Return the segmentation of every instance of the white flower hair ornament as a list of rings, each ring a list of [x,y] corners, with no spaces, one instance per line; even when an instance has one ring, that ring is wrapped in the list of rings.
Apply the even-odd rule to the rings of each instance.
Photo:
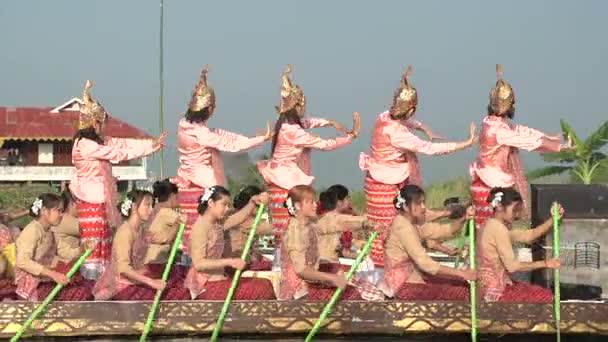
[[[129,216],[129,212],[132,208],[133,204],[133,202],[129,197],[125,197],[125,198],[122,203],[121,206],[120,210],[122,215],[127,216]]]
[[[210,187],[206,189],[203,195],[200,200],[201,205],[202,204],[205,203],[209,201],[213,195],[215,191],[215,189],[214,187]]]
[[[396,198],[397,200],[395,204],[395,207],[398,209],[402,209],[406,203],[406,202],[405,198],[402,197],[401,192],[399,192]]]
[[[41,208],[42,210],[43,204],[42,199],[38,198],[36,198],[32,204],[31,209],[32,213],[35,215],[39,215]]]
[[[292,199],[290,198],[292,197],[288,197],[286,201],[285,200],[285,205],[288,211],[291,216],[296,216],[296,212],[294,204]]]
[[[497,207],[502,201],[502,197],[503,199],[504,193],[502,192],[497,192],[498,193],[494,194],[494,197],[491,202],[491,206],[494,208],[498,208]]]

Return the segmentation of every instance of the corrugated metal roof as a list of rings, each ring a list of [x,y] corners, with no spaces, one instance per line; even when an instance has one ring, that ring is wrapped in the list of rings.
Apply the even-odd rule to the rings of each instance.
[[[75,133],[78,126],[78,117],[79,113],[76,111],[63,111],[56,113],[51,113],[52,107],[44,108],[22,107],[16,108],[4,107],[0,107],[0,139],[25,140],[71,140]],[[106,127],[105,134],[112,137],[135,138],[153,138],[148,133],[110,115]]]

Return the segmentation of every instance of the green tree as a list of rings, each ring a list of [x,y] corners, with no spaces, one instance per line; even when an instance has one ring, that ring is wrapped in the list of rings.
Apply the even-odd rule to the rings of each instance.
[[[561,120],[560,122],[564,135],[570,138],[575,147],[571,150],[557,152],[545,153],[543,157],[544,160],[551,163],[557,163],[557,165],[552,165],[535,170],[528,174],[528,178],[531,180],[547,176],[568,172],[573,181],[585,184],[590,184],[596,182],[606,181],[608,173],[608,159],[606,154],[601,151],[608,141],[608,121],[606,121],[594,132],[585,140],[581,139],[567,122]]]

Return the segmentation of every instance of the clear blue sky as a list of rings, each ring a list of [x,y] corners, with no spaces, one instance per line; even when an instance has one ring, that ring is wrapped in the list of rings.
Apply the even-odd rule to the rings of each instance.
[[[489,88],[495,83],[494,65],[499,62],[505,66],[505,78],[514,85],[518,102],[517,122],[552,133],[559,133],[559,118],[567,119],[583,136],[607,118],[606,102],[608,87],[607,1],[320,1],[223,1],[165,0],[165,124],[170,133],[167,172],[173,176],[176,167],[175,136],[177,120],[182,116],[201,68],[208,62],[212,67],[209,79],[218,96],[218,108],[209,125],[251,135],[275,116],[274,108],[279,98],[280,74],[286,62],[295,65],[294,78],[304,89],[309,99],[309,112],[350,125],[353,110],[362,113],[363,134],[353,145],[335,152],[316,152],[313,158],[313,170],[320,186],[340,181],[354,187],[362,184],[363,175],[357,166],[359,151],[368,151],[369,135],[375,116],[389,105],[402,72],[409,63],[415,67],[412,80],[421,95],[417,117],[452,139],[464,139],[470,121],[479,122],[484,115]],[[113,115],[158,134],[159,0],[51,1],[4,0],[0,2],[0,106],[55,106],[80,93],[87,77],[95,81],[94,94]],[[421,158],[426,184],[467,174],[468,163],[475,157],[473,150],[449,156]],[[526,154],[524,161],[529,168],[541,165],[541,159],[534,154]],[[322,130],[322,135],[334,134],[329,130]],[[269,149],[253,150],[254,155]]]

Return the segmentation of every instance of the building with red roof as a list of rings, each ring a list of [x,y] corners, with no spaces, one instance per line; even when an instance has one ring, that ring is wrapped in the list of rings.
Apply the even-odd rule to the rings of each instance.
[[[74,171],[71,156],[73,137],[78,126],[79,107],[82,103],[81,99],[75,98],[56,108],[49,107],[45,108],[21,107],[17,108],[0,107],[0,182],[43,181],[67,181],[71,179]],[[147,176],[147,165],[145,157],[119,164],[113,168],[114,176],[120,181],[128,181],[145,180]],[[105,132],[107,136],[137,139],[153,139],[148,133],[110,115],[107,123]]]

